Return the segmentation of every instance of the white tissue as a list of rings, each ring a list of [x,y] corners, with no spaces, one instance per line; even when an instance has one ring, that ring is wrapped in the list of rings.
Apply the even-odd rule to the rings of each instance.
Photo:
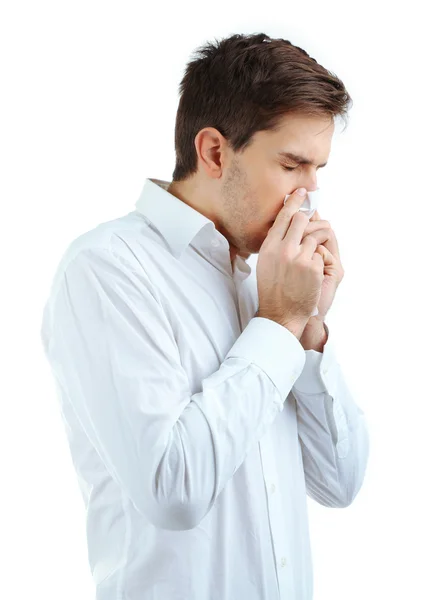
[[[321,195],[319,191],[320,187],[313,191],[308,191],[305,199],[299,210],[307,214],[308,218],[311,218],[317,209],[319,205],[319,201]],[[287,199],[290,195],[286,195],[284,202],[285,203]]]
[[[304,212],[310,219],[317,209],[319,204],[320,196],[319,188],[315,189],[317,190],[312,191],[308,191],[305,199],[299,210],[299,211]],[[310,316],[316,316],[318,313],[318,309],[316,306]],[[284,203],[285,203],[290,194],[285,196]]]

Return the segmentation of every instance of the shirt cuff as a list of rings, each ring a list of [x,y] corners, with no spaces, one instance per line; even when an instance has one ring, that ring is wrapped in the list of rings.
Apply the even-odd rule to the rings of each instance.
[[[322,354],[312,349],[305,351],[306,359],[303,370],[294,385],[295,390],[307,394],[316,394],[326,392],[334,397],[339,367],[336,356],[334,344],[334,338],[333,333],[330,333],[328,326],[324,323],[328,336],[327,342],[325,343]]]
[[[297,337],[287,329],[274,321],[261,317],[253,317],[229,351],[225,358],[242,358],[255,364],[267,374],[282,395],[286,398],[293,385],[302,373],[306,359],[306,354]]]

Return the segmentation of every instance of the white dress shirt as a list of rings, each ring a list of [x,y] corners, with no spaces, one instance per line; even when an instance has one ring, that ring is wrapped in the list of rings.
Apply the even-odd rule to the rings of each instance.
[[[354,401],[335,356],[332,330],[322,353],[304,350],[298,339],[284,327],[268,319],[253,317],[258,308],[256,273],[239,254],[231,264],[228,241],[207,218],[168,192],[168,182],[148,178],[133,212],[100,225],[73,240],[60,261],[43,314],[41,334],[45,352],[55,380],[68,442],[87,513],[88,557],[98,600],[312,600],[313,583],[306,494],[326,507],[347,507],[362,486],[368,457],[369,441],[364,414]]]

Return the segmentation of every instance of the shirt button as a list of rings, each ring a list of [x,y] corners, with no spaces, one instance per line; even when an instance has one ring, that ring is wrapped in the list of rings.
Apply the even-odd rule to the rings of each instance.
[[[281,560],[281,567],[284,568],[286,566],[287,562],[285,557],[282,557]]]
[[[273,494],[275,492],[276,488],[274,484],[272,484],[270,488],[271,494]]]
[[[214,247],[219,247],[220,243],[218,240],[214,239],[213,241],[212,239],[211,245]]]

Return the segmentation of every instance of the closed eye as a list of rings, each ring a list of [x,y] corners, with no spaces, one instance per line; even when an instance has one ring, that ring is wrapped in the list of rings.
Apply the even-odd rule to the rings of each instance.
[[[299,168],[300,168],[301,165],[299,165],[296,167],[289,167],[282,165],[282,168],[287,171],[293,171]],[[324,167],[320,166],[319,166],[317,169],[317,170]]]

